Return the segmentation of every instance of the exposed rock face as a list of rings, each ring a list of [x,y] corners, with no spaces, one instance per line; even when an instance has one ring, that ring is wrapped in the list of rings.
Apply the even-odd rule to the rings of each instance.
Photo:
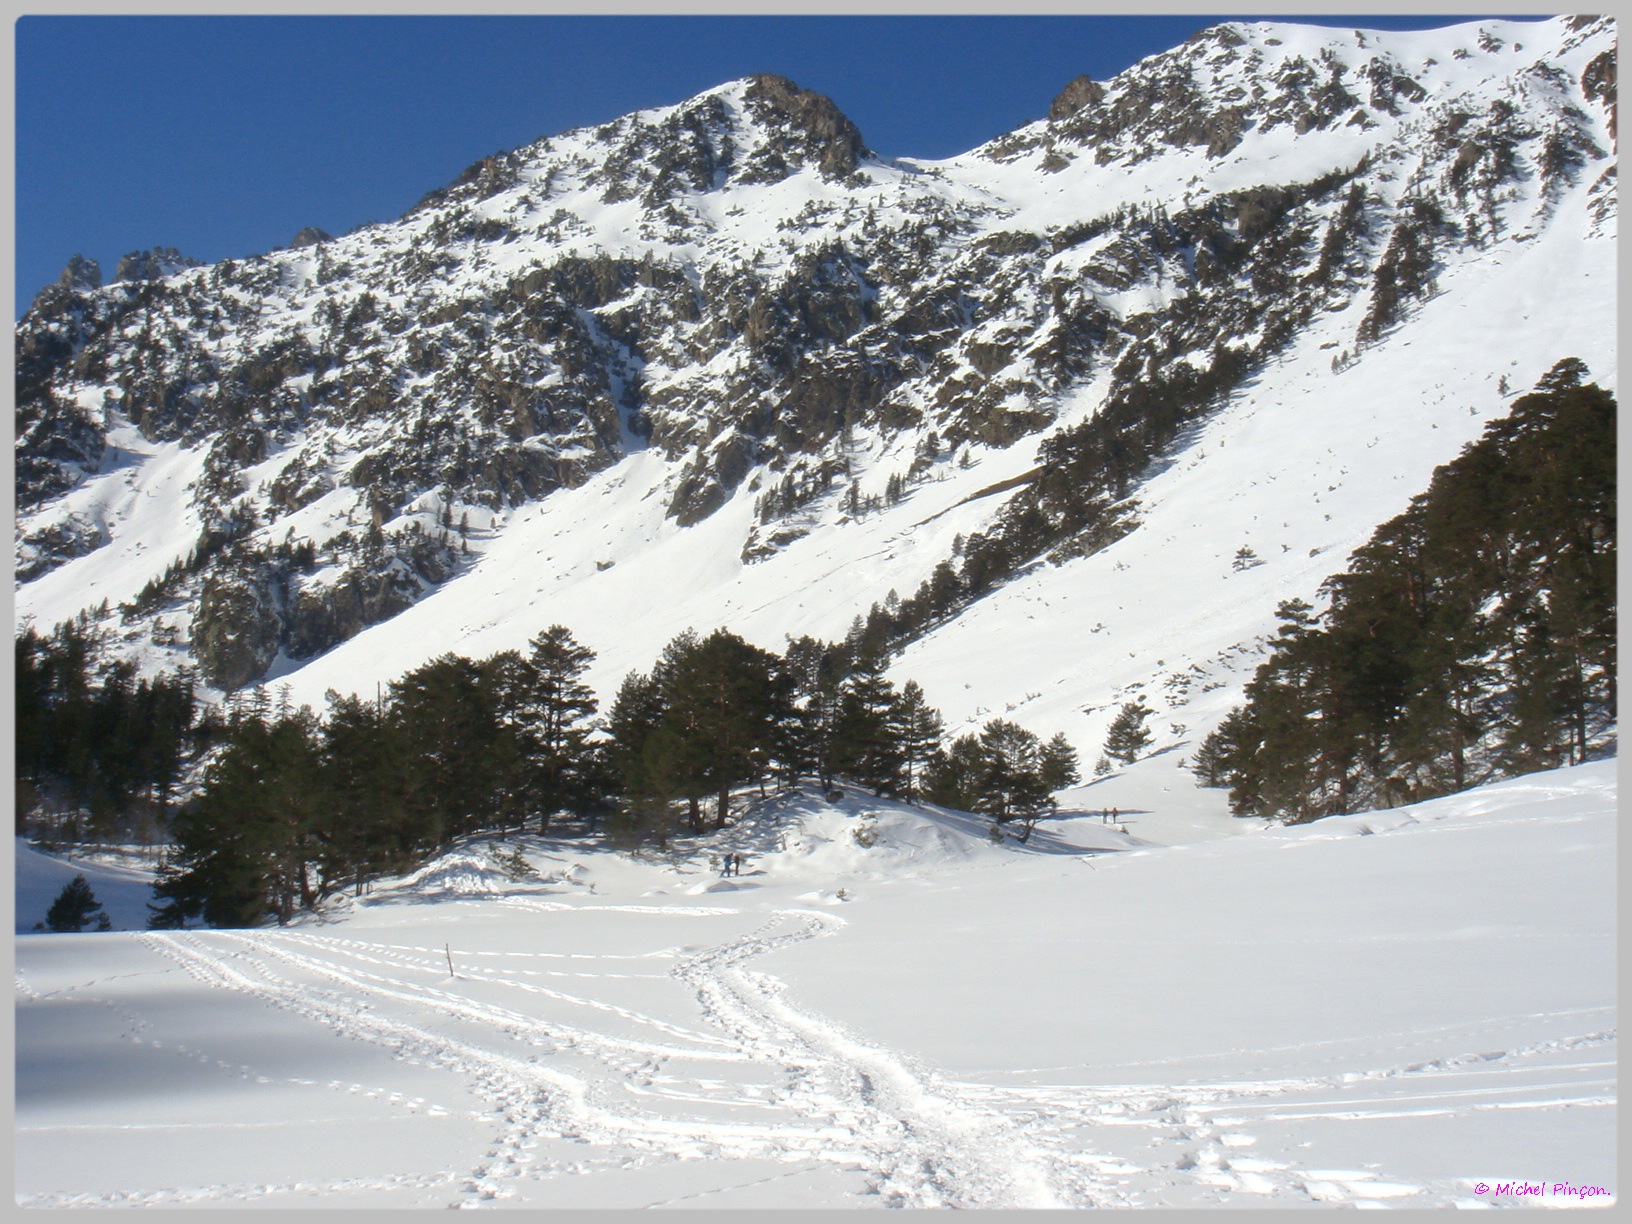
[[[800,164],[814,164],[825,178],[838,180],[853,174],[866,151],[859,131],[828,97],[798,87],[795,83],[782,76],[767,74],[750,78],[744,96],[753,117],[783,135],[782,146],[761,160],[760,174],[768,176]]]
[[[1095,105],[1103,101],[1105,94],[1103,87],[1084,74],[1072,80],[1054,99],[1049,110],[1048,119],[1055,122],[1066,119],[1087,107]]]
[[[315,245],[331,240],[332,236],[321,228],[308,226],[303,228],[296,233],[289,245],[293,248],[301,248]]]
[[[1617,86],[1617,73],[1616,56],[1613,50],[1605,50],[1594,57],[1583,72],[1580,84],[1583,92],[1587,98],[1607,107],[1608,115],[1607,125],[1612,142],[1616,140]]]
[[[204,680],[222,689],[234,689],[263,675],[277,655],[282,626],[281,608],[282,597],[274,578],[262,572],[226,570],[204,578],[194,623],[192,645]]]
[[[114,280],[121,282],[159,280],[189,268],[201,266],[199,261],[188,258],[172,247],[161,247],[129,253],[121,258],[117,266]]]
[[[68,262],[58,280],[42,289],[31,304],[31,313],[43,316],[56,315],[71,307],[78,294],[93,291],[101,287],[101,269],[97,261],[76,253]]]
[[[26,583],[64,561],[89,554],[107,543],[104,532],[95,524],[73,514],[42,526],[33,533],[19,538],[14,576],[17,583]]]
[[[30,398],[26,405],[20,404],[17,419],[17,454],[15,472],[20,505],[25,497],[34,504],[72,489],[87,475],[99,470],[106,447],[104,427],[75,403],[47,388]],[[83,541],[85,533],[71,532],[65,537]],[[31,345],[30,360],[40,360],[38,349]],[[21,384],[24,359],[19,353],[19,379]],[[48,524],[40,540],[52,538]],[[50,555],[48,550],[41,553],[41,560]]]
[[[509,509],[577,487],[643,448],[670,465],[657,505],[686,527],[749,495],[756,509],[740,555],[752,562],[801,537],[819,509],[921,475],[959,446],[1007,447],[1053,426],[1062,403],[1091,385],[1117,396],[1175,368],[1235,370],[1269,359],[1319,315],[1356,305],[1354,349],[1407,319],[1445,266],[1546,217],[1574,184],[1593,181],[1599,224],[1614,224],[1612,26],[1545,24],[1561,50],[1494,51],[1450,30],[1436,68],[1339,29],[1286,46],[1274,26],[1223,26],[1106,81],[1072,80],[1039,121],[934,167],[880,162],[832,101],[769,74],[479,160],[400,219],[335,238],[306,228],[288,250],[203,267],[166,248],[126,256],[110,285],[83,259],[39,295],[16,332],[18,566],[23,583],[97,547],[129,547],[60,499],[87,480],[108,480],[109,430],[197,462],[181,506],[204,525],[167,595],[194,613],[196,650],[213,684],[243,684],[278,655],[305,659],[407,606],[467,564],[467,543]],[[1294,174],[1258,153],[1299,134],[1298,149],[1341,148]],[[900,471],[864,473],[852,462],[856,438],[903,458]],[[1044,183],[1079,210],[1038,215],[1028,191]],[[1477,88],[1444,84],[1464,62],[1481,65]],[[1135,184],[1173,180],[1157,197]]]
[[[402,567],[392,566],[382,572],[348,571],[339,581],[319,586],[305,586],[296,590],[288,604],[286,623],[280,626],[287,653],[296,659],[314,656],[352,637],[367,626],[387,619],[412,605],[421,593],[419,584]]]
[[[86,291],[101,288],[101,270],[98,262],[76,253],[68,262],[57,284],[71,291]]]

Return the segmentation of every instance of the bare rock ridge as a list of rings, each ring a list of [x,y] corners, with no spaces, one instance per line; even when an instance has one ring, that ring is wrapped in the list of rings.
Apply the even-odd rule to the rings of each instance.
[[[798,87],[793,81],[778,75],[767,74],[749,77],[744,95],[750,113],[765,127],[780,126],[792,137],[793,151],[803,163],[813,162],[825,179],[842,179],[855,172],[862,158],[868,154],[859,131],[831,100],[824,96]]]
[[[1085,75],[1078,75],[1054,99],[1049,108],[1048,117],[1050,121],[1057,122],[1067,119],[1087,107],[1096,105],[1103,101],[1105,94],[1103,87]]]
[[[133,252],[121,257],[114,278],[115,282],[148,281],[161,280],[185,269],[200,266],[200,261],[188,258],[172,247],[162,247],[149,250]]]
[[[56,285],[71,291],[88,291],[100,288],[102,283],[99,263],[80,254],[75,254],[70,259]]]

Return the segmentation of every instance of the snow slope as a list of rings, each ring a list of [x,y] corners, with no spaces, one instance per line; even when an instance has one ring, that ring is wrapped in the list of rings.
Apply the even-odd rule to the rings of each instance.
[[[108,854],[65,858],[44,854],[20,838],[14,840],[14,861],[16,932],[31,932],[36,924],[43,921],[47,910],[66,884],[79,874],[85,876],[96,900],[101,903],[115,930],[137,930],[145,928],[149,912],[146,904],[151,900],[152,864],[136,856]]]
[[[1316,322],[1310,342],[1285,356],[1201,428],[1139,492],[1142,527],[1094,556],[1039,570],[1000,589],[902,653],[895,674],[917,679],[953,727],[1000,712],[1045,734],[1062,729],[1085,753],[1100,742],[1120,702],[1140,696],[1156,711],[1157,749],[1199,741],[1199,734],[1159,733],[1175,722],[1208,731],[1233,704],[1262,656],[1256,645],[1278,628],[1273,611],[1281,601],[1298,597],[1319,606],[1318,588],[1382,522],[1403,512],[1433,474],[1507,410],[1500,378],[1516,393],[1529,389],[1565,353],[1581,356],[1601,386],[1616,387],[1616,276],[1597,244],[1583,244],[1573,222],[1448,274],[1414,320],[1339,373],[1330,364],[1354,326],[1353,310]],[[1250,547],[1259,563],[1238,570],[1233,559]]]
[[[645,860],[534,838],[515,841],[535,870],[512,881],[480,840],[307,924],[279,930],[19,936],[17,943],[17,1195],[23,1206],[465,1206],[636,1207],[1332,1205],[1414,1207],[1487,1204],[1513,1180],[1615,1191],[1614,761],[1517,779],[1413,807],[1163,846],[1102,825],[1093,799],[1024,846],[991,846],[977,822],[848,793],[840,803],[772,799],[727,832]],[[741,875],[723,879],[709,859],[733,849],[747,856]]]

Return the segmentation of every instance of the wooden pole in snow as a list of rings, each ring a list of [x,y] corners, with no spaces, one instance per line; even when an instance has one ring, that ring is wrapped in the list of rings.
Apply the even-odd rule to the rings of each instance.
[[[445,943],[445,952],[447,959],[449,969],[450,977],[456,976],[454,972],[453,965],[451,959],[451,951],[448,944]]]

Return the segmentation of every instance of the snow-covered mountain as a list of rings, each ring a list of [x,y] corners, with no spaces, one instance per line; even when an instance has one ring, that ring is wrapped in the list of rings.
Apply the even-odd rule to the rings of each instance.
[[[589,679],[605,696],[682,629],[728,627],[774,650],[791,634],[838,638],[876,603],[892,613],[949,572],[963,585],[915,625],[897,663],[948,716],[948,730],[996,712],[1095,752],[1116,703],[1137,693],[1156,711],[1157,751],[1190,742],[1235,700],[1281,599],[1305,597],[1446,461],[1562,357],[1580,357],[1597,383],[1615,387],[1615,52],[1610,19],[1563,18],[1390,34],[1262,23],[1221,25],[1106,82],[1071,81],[1041,120],[945,162],[879,159],[832,101],[764,75],[485,159],[398,220],[333,238],[314,231],[263,257],[198,267],[171,249],[123,262],[112,284],[81,259],[36,300],[17,331],[18,616],[44,628],[88,610],[144,669],[194,665],[217,690],[270,682],[319,707],[327,690],[368,692],[438,653],[488,656],[560,622],[599,654]]]

